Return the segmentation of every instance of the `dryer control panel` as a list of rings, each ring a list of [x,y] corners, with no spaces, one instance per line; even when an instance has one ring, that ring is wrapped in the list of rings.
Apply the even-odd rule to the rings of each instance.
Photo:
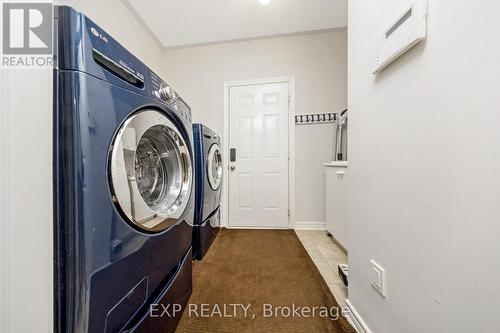
[[[150,81],[151,97],[159,100],[164,103],[168,104],[170,106],[183,118],[191,123],[191,111],[189,107],[179,95],[175,91],[175,90],[160,78],[154,72],[150,71]]]

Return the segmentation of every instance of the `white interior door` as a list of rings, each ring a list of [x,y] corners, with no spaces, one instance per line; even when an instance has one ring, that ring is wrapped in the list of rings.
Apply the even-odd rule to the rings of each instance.
[[[236,227],[288,228],[288,113],[289,105],[289,83],[271,83],[267,84],[229,87],[229,146],[230,150],[229,163],[229,207],[228,226]]]

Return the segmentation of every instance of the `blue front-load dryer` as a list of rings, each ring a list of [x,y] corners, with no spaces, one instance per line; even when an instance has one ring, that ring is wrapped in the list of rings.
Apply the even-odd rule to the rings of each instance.
[[[219,135],[207,127],[201,124],[193,124],[193,133],[196,171],[195,184],[196,191],[195,210],[195,216],[193,232],[193,259],[201,260],[208,250],[217,235],[220,228],[220,205],[222,189],[223,164],[220,143],[220,139]]]
[[[70,7],[55,7],[55,47],[54,98],[55,278],[55,330],[59,332],[88,332],[173,331],[181,314],[171,311],[166,315],[161,310],[168,307],[178,309],[180,305],[185,305],[190,295],[192,286],[191,259],[192,226],[194,219],[194,175],[191,112],[187,104],[160,78],[91,20]],[[155,317],[150,316],[150,309],[156,309]]]

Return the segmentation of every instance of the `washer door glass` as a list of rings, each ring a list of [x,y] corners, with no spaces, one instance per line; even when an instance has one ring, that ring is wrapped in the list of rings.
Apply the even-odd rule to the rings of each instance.
[[[223,170],[222,161],[222,157],[220,147],[218,144],[214,144],[210,147],[207,159],[207,171],[209,183],[210,187],[214,190],[216,190],[220,187],[222,180]]]
[[[164,230],[173,224],[180,218],[188,203],[190,196],[192,184],[192,166],[189,149],[176,126],[164,115],[157,111],[147,110],[138,113],[129,118],[120,129],[113,144],[110,163],[113,198],[121,210],[134,225],[146,231],[160,231]]]

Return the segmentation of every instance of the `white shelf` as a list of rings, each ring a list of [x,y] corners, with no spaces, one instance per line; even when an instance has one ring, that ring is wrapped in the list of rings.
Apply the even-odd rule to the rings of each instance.
[[[323,163],[323,166],[328,167],[348,167],[348,161],[330,161],[332,162]]]

